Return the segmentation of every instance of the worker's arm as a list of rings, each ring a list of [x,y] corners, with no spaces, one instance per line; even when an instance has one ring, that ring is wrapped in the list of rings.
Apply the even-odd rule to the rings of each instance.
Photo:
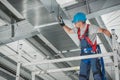
[[[99,28],[98,32],[103,33],[109,37],[112,38],[112,36],[110,32],[106,29],[102,28]]]
[[[66,32],[70,34],[73,34],[74,32],[72,29],[65,25],[65,24],[61,16],[58,17],[59,23],[61,26],[61,28],[62,26],[65,31]]]
[[[66,30],[64,31],[70,34],[73,34],[74,32],[72,29],[65,25],[64,27],[63,25],[63,29]]]

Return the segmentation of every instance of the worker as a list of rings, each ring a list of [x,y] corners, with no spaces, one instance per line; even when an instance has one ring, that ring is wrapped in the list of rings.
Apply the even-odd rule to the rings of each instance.
[[[87,20],[86,16],[83,12],[79,12],[75,14],[72,22],[75,26],[74,28],[70,28],[66,25],[65,24],[62,18],[63,17],[59,17],[59,19],[58,19],[60,24],[67,33],[71,34],[76,33],[78,36],[78,38],[80,42],[79,46],[80,44],[81,51],[80,55],[82,56],[84,55],[88,55],[97,53],[97,42],[96,40],[97,36],[96,38],[97,33],[103,33],[108,36],[111,37],[111,36],[110,32],[106,29],[99,27],[98,27],[95,25],[91,24],[87,24],[86,21]],[[94,58],[90,59],[85,59],[81,60],[80,67],[79,80],[89,80],[90,70],[91,69],[92,69],[94,80],[103,80],[102,78],[102,74],[100,66],[99,59],[97,58]]]

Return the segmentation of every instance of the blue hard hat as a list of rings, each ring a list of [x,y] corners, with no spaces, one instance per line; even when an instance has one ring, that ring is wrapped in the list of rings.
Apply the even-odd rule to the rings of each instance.
[[[79,12],[75,14],[73,19],[72,23],[76,23],[81,21],[84,22],[87,20],[86,15],[84,13],[80,12]]]

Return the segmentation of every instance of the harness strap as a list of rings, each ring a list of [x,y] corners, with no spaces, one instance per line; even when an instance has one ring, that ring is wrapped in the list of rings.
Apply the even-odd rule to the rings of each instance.
[[[81,37],[81,32],[79,27],[77,33],[78,35],[78,39],[80,40],[85,37],[86,33],[87,33],[89,28],[89,24],[87,24],[87,27],[83,35]]]
[[[89,37],[86,36],[85,38],[90,45],[91,45],[94,52],[96,52],[97,46],[97,41],[93,42],[95,43],[93,44]]]
[[[94,42],[94,45],[93,43],[88,36],[88,35],[85,34],[88,33],[89,25],[88,23],[87,26],[87,27],[83,35],[81,36],[80,28],[79,27],[77,32],[78,36],[78,39],[81,40],[83,38],[85,38],[87,42],[91,45],[94,52],[96,52],[97,45],[97,41]]]
[[[78,39],[80,39],[80,29],[79,27],[77,32],[78,36]]]

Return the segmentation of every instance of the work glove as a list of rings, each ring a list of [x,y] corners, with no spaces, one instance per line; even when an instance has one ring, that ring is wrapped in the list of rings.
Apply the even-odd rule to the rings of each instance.
[[[66,25],[65,24],[63,20],[62,16],[58,16],[58,19],[59,23],[62,27]]]

